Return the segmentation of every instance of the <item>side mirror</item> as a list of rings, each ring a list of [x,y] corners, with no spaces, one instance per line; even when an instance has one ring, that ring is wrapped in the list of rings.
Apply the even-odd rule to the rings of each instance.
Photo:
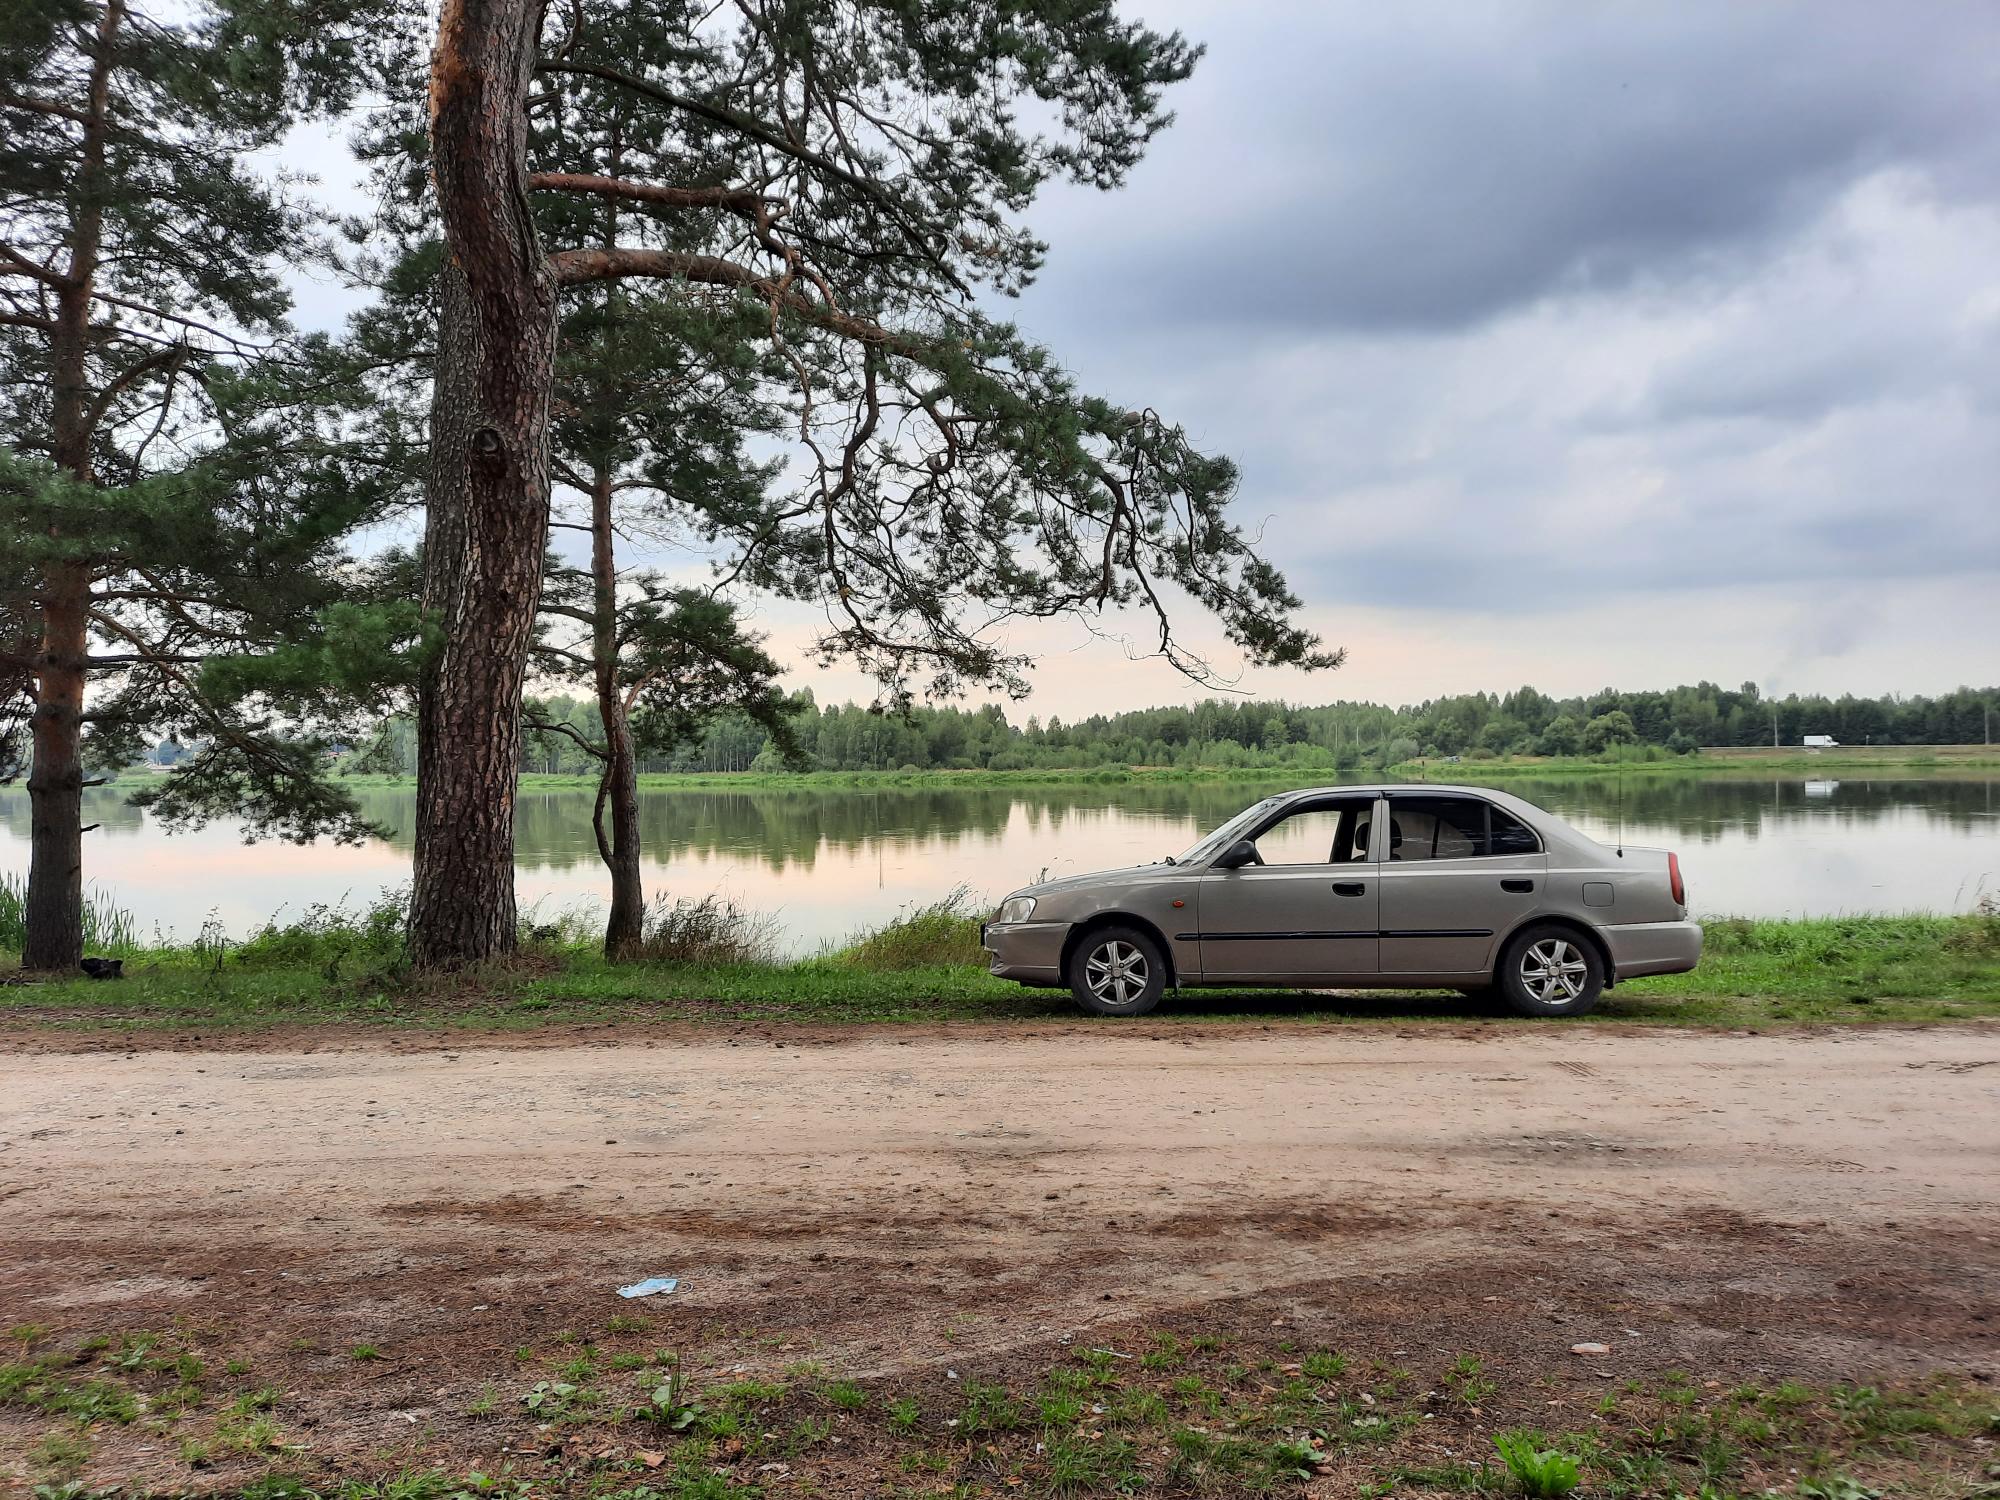
[[[1257,850],[1253,841],[1245,839],[1237,842],[1218,857],[1214,863],[1217,869],[1235,869],[1255,863],[1258,856]]]

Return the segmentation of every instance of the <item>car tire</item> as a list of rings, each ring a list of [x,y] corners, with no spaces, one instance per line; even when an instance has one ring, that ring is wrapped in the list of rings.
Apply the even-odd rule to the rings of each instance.
[[[1497,987],[1508,1008],[1518,1015],[1533,1017],[1577,1016],[1591,1012],[1600,1001],[1604,980],[1603,963],[1594,945],[1567,926],[1541,923],[1524,929],[1507,944],[1495,977]]]
[[[1068,964],[1067,976],[1075,1002],[1088,1014],[1111,1017],[1141,1016],[1155,1009],[1164,992],[1167,974],[1165,958],[1156,941],[1142,932],[1122,927],[1106,927],[1089,933],[1075,947]]]

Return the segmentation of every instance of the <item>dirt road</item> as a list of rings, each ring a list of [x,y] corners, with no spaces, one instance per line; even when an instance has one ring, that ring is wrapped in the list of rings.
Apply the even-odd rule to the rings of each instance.
[[[1607,1342],[1615,1370],[1672,1366],[1878,1376],[1991,1361],[2000,1259],[2000,1027],[1752,1036],[1551,1027],[1404,1031],[1082,1026],[656,1040],[570,1047],[468,1041],[452,1050],[144,1050],[0,1055],[0,1304],[7,1318],[108,1334],[184,1321],[256,1361],[337,1383],[345,1350],[367,1341],[395,1356],[408,1379],[329,1401],[324,1426],[364,1445],[464,1398],[515,1345],[604,1324],[616,1285],[655,1273],[682,1277],[680,1291],[642,1306],[683,1343],[726,1342],[749,1368],[812,1356],[860,1376],[979,1356],[1170,1315],[1184,1321],[1274,1319],[1382,1350],[1565,1351],[1574,1340]]]

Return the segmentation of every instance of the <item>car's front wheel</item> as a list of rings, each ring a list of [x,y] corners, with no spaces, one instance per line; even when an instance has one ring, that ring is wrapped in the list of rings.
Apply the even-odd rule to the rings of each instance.
[[[1105,1016],[1138,1016],[1154,1010],[1164,992],[1167,966],[1158,946],[1148,935],[1128,928],[1110,927],[1087,934],[1071,954],[1067,975],[1076,1003],[1088,1013]]]
[[[1531,926],[1510,941],[1495,978],[1508,1006],[1517,1014],[1534,1017],[1583,1015],[1596,1007],[1601,996],[1604,978],[1603,966],[1594,946],[1570,929],[1552,925]]]

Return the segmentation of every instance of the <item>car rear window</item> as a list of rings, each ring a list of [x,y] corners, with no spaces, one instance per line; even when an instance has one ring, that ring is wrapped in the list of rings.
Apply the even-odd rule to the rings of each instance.
[[[1535,833],[1514,816],[1481,800],[1466,798],[1408,798],[1397,796],[1391,802],[1391,859],[1395,861],[1423,861],[1538,852],[1540,845]]]

